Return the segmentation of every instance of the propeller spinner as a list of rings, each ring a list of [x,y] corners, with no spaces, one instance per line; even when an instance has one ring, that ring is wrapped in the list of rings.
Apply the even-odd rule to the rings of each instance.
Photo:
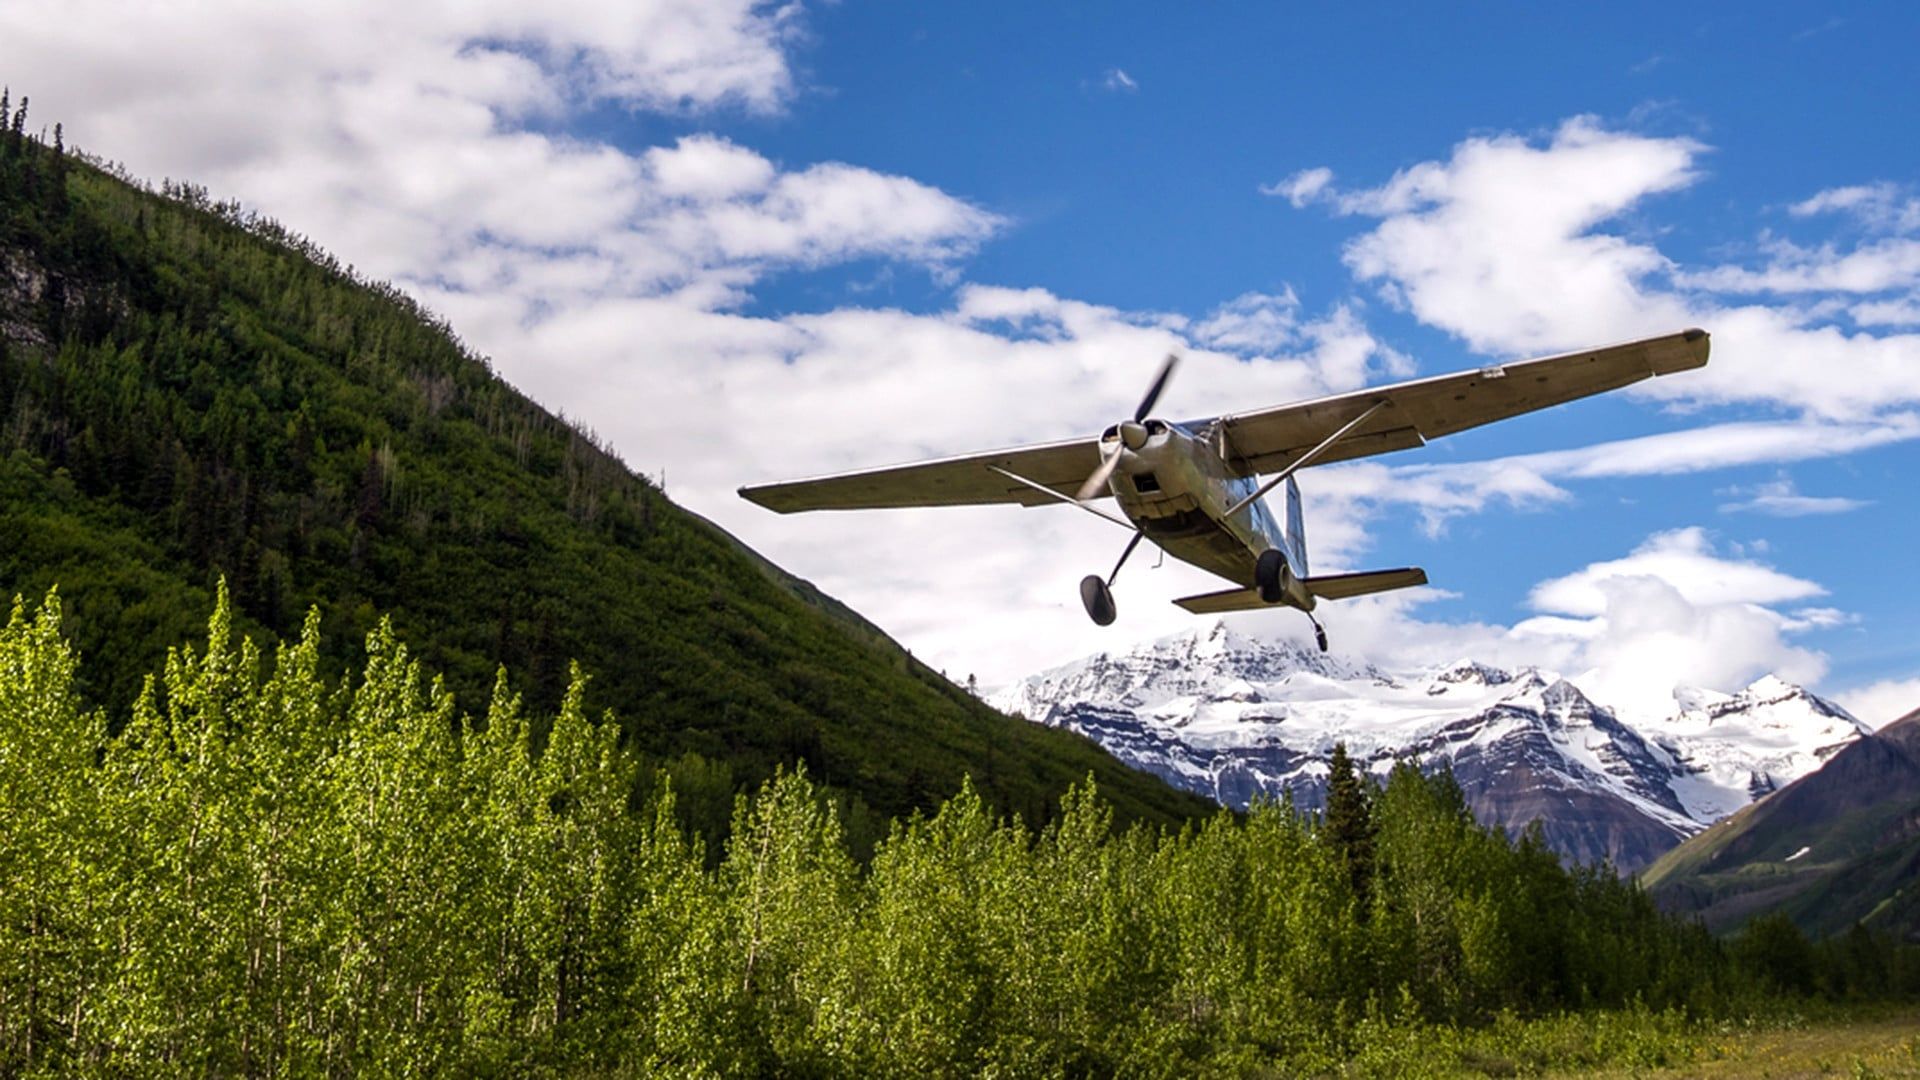
[[[1156,376],[1131,419],[1117,425],[1117,439],[1110,450],[1103,452],[1102,460],[1076,493],[1076,499],[1083,502],[1096,496],[1104,489],[1117,466],[1125,450],[1138,450],[1146,444],[1149,434],[1144,422],[1153,408],[1179,362],[1178,354],[1169,354],[1163,362]]]

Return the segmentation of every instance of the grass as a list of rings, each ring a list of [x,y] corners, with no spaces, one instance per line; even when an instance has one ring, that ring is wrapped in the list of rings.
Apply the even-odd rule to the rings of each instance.
[[[1920,1077],[1920,1006],[1814,1007],[1809,1010],[1741,1021],[1689,1021],[1676,1011],[1622,1010],[1579,1013],[1525,1020],[1507,1015],[1484,1027],[1362,1024],[1352,1056],[1340,1062],[1309,1065],[1289,1073],[1349,1077],[1412,1078],[1540,1077],[1627,1078],[1844,1077],[1857,1078]]]
[[[1847,1077],[1851,1078],[1920,1077],[1920,1009],[1911,1006],[1892,1010],[1881,1009],[1742,1025],[1724,1024],[1699,1032],[1690,1059],[1654,1069],[1614,1064],[1599,1069],[1550,1072],[1548,1076],[1619,1077],[1745,1077],[1774,1078]]]

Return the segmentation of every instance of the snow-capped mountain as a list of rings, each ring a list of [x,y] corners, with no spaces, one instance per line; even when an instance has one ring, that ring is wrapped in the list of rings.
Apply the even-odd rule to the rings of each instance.
[[[1256,797],[1290,794],[1296,806],[1316,810],[1323,801],[1327,757],[1340,741],[1354,758],[1382,776],[1399,758],[1412,757],[1426,767],[1448,762],[1480,820],[1517,830],[1537,819],[1553,849],[1577,861],[1610,858],[1621,870],[1634,870],[1716,819],[1813,770],[1867,729],[1842,709],[1770,675],[1735,695],[1693,689],[1677,692],[1673,715],[1629,722],[1555,674],[1530,668],[1512,671],[1470,661],[1415,673],[1391,673],[1288,643],[1250,638],[1221,625],[1158,640],[1121,655],[1101,654],[1038,674],[993,696],[994,705],[1032,720],[1086,734],[1125,762],[1228,805],[1242,807]]]

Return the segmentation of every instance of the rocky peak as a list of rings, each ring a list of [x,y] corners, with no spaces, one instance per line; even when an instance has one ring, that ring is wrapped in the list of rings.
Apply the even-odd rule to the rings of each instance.
[[[1322,799],[1327,756],[1338,741],[1377,771],[1400,758],[1451,767],[1483,820],[1517,829],[1541,820],[1558,851],[1575,858],[1608,857],[1627,869],[1645,862],[1693,831],[1812,770],[1865,730],[1841,710],[1783,679],[1763,679],[1735,694],[1677,689],[1675,712],[1664,718],[1626,718],[1591,698],[1575,681],[1529,667],[1512,671],[1467,659],[1425,671],[1391,673],[1294,643],[1248,637],[1218,623],[1113,654],[1103,654],[1037,675],[995,696],[995,703],[1041,722],[1086,733],[1128,763],[1230,805],[1285,795],[1309,810]]]
[[[1514,675],[1502,669],[1463,658],[1444,668],[1434,676],[1434,684],[1466,684],[1482,686],[1495,686],[1512,682]]]

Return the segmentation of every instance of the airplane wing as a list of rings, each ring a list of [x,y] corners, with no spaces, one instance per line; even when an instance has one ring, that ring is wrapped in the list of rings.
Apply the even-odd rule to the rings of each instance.
[[[1389,405],[1325,450],[1314,462],[1321,464],[1420,446],[1428,439],[1615,388],[1646,378],[1702,366],[1708,355],[1708,334],[1698,329],[1598,349],[1444,375],[1188,424],[1189,430],[1220,424],[1230,466],[1245,475],[1277,472],[1375,404],[1384,401]],[[1034,506],[1052,501],[1046,494],[993,471],[1001,468],[1069,498],[1100,462],[1098,437],[1089,437],[742,488],[742,497],[778,512],[1006,503]]]
[[[1097,436],[1081,439],[996,450],[941,459],[741,488],[738,494],[756,504],[783,513],[822,509],[853,509],[1010,503],[1031,506],[1053,501],[1043,493],[991,471],[994,466],[1034,481],[1070,499],[1101,461]]]
[[[1677,333],[1528,361],[1490,365],[1476,370],[1432,377],[1198,422],[1189,428],[1219,423],[1230,465],[1243,475],[1275,474],[1380,401],[1388,405],[1313,459],[1316,465],[1422,446],[1427,440],[1659,376],[1704,366],[1709,354],[1709,335],[1698,328]]]

